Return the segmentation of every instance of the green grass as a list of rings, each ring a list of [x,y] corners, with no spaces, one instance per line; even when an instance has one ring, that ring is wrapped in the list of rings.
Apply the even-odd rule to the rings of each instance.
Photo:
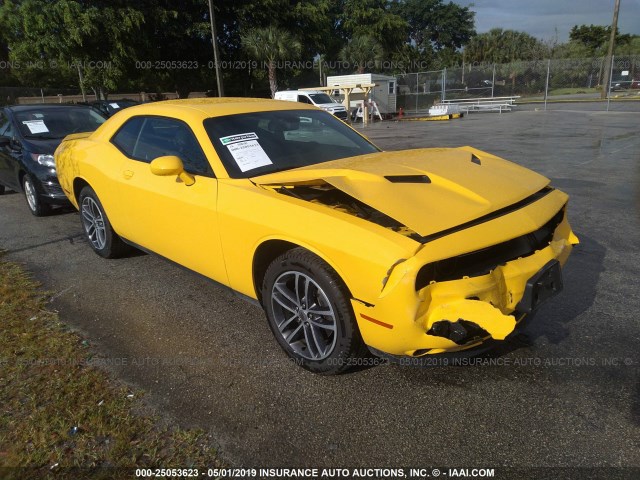
[[[86,364],[93,354],[84,340],[65,325],[54,312],[47,310],[45,294],[20,266],[0,259],[0,469],[0,478],[15,478],[40,478],[56,470],[62,474],[69,467],[82,467],[82,478],[89,478],[90,468],[97,474],[106,467],[179,468],[215,467],[221,464],[212,445],[212,440],[205,432],[197,430],[183,430],[163,420],[141,399],[143,392],[126,387],[104,370]],[[28,471],[5,467],[31,467]]]
[[[595,88],[588,88],[584,87],[580,88],[563,88],[553,89],[549,91],[549,96],[566,95],[582,94],[593,93],[599,93],[601,89]]]

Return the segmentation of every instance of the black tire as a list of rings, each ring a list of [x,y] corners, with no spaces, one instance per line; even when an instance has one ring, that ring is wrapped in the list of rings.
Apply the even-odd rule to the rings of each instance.
[[[4,195],[5,191],[5,187],[4,185],[0,185],[0,195]]]
[[[105,258],[117,258],[126,254],[129,248],[116,233],[112,227],[101,203],[93,189],[89,186],[85,186],[80,193],[78,202],[79,206],[81,221],[86,239],[93,250],[99,255]]]
[[[29,211],[36,217],[41,217],[50,214],[51,210],[51,206],[45,203],[43,203],[38,194],[33,178],[29,174],[25,174],[22,181],[23,190]]]
[[[334,270],[316,255],[302,248],[296,248],[282,254],[271,263],[264,276],[262,287],[262,303],[271,329],[279,344],[288,355],[304,368],[315,373],[330,375],[342,373],[357,365],[357,359],[365,356],[366,350],[354,317],[347,288]],[[313,312],[326,312],[319,315]]]

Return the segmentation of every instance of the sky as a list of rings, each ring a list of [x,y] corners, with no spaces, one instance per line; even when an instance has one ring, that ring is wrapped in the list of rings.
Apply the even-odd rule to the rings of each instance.
[[[605,25],[611,25],[615,0],[452,0],[459,5],[468,6],[476,13],[475,19],[476,31],[481,34],[495,27],[524,31],[542,40],[552,40],[556,38],[556,29],[559,43],[568,41],[569,32],[572,26],[584,24]],[[640,34],[640,0],[621,0],[618,27],[621,33]]]

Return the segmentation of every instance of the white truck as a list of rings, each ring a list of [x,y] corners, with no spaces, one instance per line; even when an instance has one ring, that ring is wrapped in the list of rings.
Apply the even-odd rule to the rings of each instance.
[[[334,115],[341,120],[346,121],[348,114],[346,109],[342,104],[334,102],[328,94],[322,91],[304,90],[292,90],[288,91],[282,91],[276,92],[274,99],[279,100],[298,102],[310,104],[318,107]]]

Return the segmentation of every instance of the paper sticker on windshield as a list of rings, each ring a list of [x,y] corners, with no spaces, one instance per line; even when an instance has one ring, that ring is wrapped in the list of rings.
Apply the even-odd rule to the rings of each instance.
[[[48,133],[49,131],[43,120],[30,120],[21,122],[27,126],[31,134]]]
[[[34,113],[33,116],[37,119],[41,119],[45,116],[43,114],[39,113]]]
[[[115,109],[119,109],[120,107],[118,103],[110,103],[109,105],[113,108]]]
[[[229,136],[220,138],[222,145],[227,145],[238,142],[250,140],[258,140],[257,134],[253,132],[249,132],[251,133],[246,133]]]
[[[242,172],[273,164],[272,162],[258,142],[255,140],[240,140],[227,145],[227,147]]]

